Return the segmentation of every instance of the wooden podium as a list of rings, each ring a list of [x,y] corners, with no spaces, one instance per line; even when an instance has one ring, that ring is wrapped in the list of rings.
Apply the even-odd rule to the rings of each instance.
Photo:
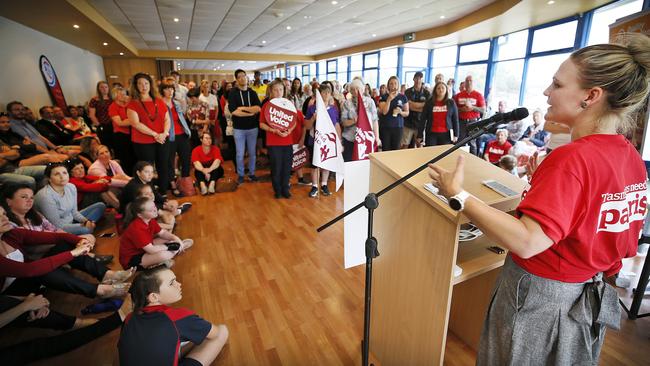
[[[483,322],[495,280],[507,255],[486,250],[493,245],[484,235],[470,242],[458,242],[459,227],[469,221],[466,217],[453,210],[445,203],[424,188],[424,184],[430,182],[427,169],[380,198],[380,204],[374,215],[374,234],[378,241],[379,257],[375,258],[372,295],[370,351],[382,365],[439,365],[443,363],[448,329],[469,346],[477,350]],[[483,185],[481,181],[493,179],[520,193],[525,187],[524,181],[475,156],[462,151],[457,151],[437,164],[452,170],[460,153],[466,156],[464,189],[487,204],[506,212],[513,211],[520,201],[520,195],[506,198]],[[376,192],[448,149],[450,145],[379,153],[370,155],[370,192]],[[453,277],[453,266],[456,262],[463,270],[461,276]]]

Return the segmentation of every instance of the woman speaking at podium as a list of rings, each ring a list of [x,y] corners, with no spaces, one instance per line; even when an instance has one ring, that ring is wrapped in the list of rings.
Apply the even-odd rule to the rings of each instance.
[[[616,291],[605,280],[619,272],[622,258],[635,255],[638,236],[647,210],[645,167],[637,151],[622,135],[633,127],[630,116],[647,100],[650,87],[650,38],[645,35],[624,35],[625,45],[605,44],[590,46],[574,52],[557,70],[549,87],[544,91],[549,107],[545,119],[569,125],[573,142],[556,149],[544,160],[533,174],[528,191],[524,192],[515,217],[490,207],[463,190],[463,156],[459,158],[454,171],[447,171],[438,166],[431,166],[429,173],[435,185],[455,209],[460,210],[490,238],[510,251],[497,281],[482,332],[477,365],[576,365],[597,364],[605,333],[605,327],[619,328],[621,315]]]

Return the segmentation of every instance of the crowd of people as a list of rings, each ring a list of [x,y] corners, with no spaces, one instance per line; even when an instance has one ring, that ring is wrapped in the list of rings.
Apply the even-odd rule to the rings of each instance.
[[[156,364],[177,363],[181,357],[188,363],[208,364],[216,358],[228,338],[228,328],[203,320],[190,310],[169,307],[181,298],[181,286],[172,270],[175,258],[194,245],[193,239],[183,239],[174,234],[176,218],[192,206],[167,197],[169,190],[176,197],[191,195],[195,186],[202,195],[215,194],[219,180],[224,177],[224,156],[234,160],[238,183],[257,182],[257,157],[268,155],[275,198],[291,198],[291,175],[295,173],[298,183],[311,186],[308,197],[329,196],[329,171],[311,166],[311,180],[305,178],[303,168],[292,169],[293,152],[305,148],[313,155],[317,91],[342,143],[344,160],[351,161],[360,105],[366,109],[378,146],[385,151],[455,143],[472,133],[468,125],[490,115],[483,95],[475,89],[471,74],[455,91],[453,79],[446,82],[440,73],[431,88],[423,83],[423,73],[417,72],[409,89],[393,75],[377,91],[358,77],[342,87],[337,81],[313,81],[304,87],[300,79],[263,80],[257,71],[251,84],[245,70],[236,70],[233,82],[182,83],[177,71],[157,82],[145,72],[134,75],[129,90],[118,84],[97,83],[96,93],[86,108],[41,106],[38,119],[19,101],[10,102],[0,118],[0,207],[0,327],[13,324],[71,331],[50,338],[27,341],[0,349],[2,364],[22,363],[66,352],[123,325],[118,348],[122,365]],[[545,123],[541,110],[535,110],[530,121],[512,121],[468,143],[470,152],[519,176],[527,158],[552,151],[569,142],[569,124],[582,134],[584,148],[575,143],[553,155],[533,176],[529,192],[519,209],[524,215],[520,219],[493,214],[482,203],[467,197],[466,215],[511,251],[503,276],[507,281],[529,271],[541,276],[533,279],[546,287],[545,277],[561,281],[586,281],[597,271],[612,271],[618,256],[627,249],[622,243],[620,251],[602,250],[606,259],[586,263],[569,278],[569,274],[546,269],[543,262],[528,259],[541,253],[553,260],[555,254],[545,251],[554,243],[568,243],[577,218],[567,216],[563,223],[554,218],[553,207],[544,212],[544,194],[565,186],[563,171],[577,168],[568,152],[597,154],[590,146],[609,139],[623,154],[634,155],[617,132],[648,91],[623,75],[607,82],[585,74],[617,62],[636,73],[646,72],[648,60],[637,71],[626,61],[614,61],[607,55],[628,52],[606,46],[577,51],[563,64],[546,93],[557,121]],[[126,298],[122,307],[106,318],[94,320],[75,317],[50,310],[42,288],[58,290],[95,299]],[[114,215],[120,227],[119,271],[107,268],[113,257],[94,253],[97,225],[107,213]],[[451,199],[462,196],[462,158],[455,173],[434,166],[430,175],[443,194]],[[268,117],[271,106],[281,102],[275,99],[285,99],[295,111],[295,121],[285,129],[278,128]],[[492,351],[498,342],[496,320],[487,318],[479,360],[497,359]],[[490,312],[507,312],[508,294],[500,293]],[[534,235],[536,248],[522,247],[517,238]],[[196,346],[183,356],[178,353],[181,341],[192,341]],[[522,234],[509,236],[488,228],[504,226]],[[638,171],[630,172],[627,183],[635,183],[643,178]],[[95,280],[81,279],[65,267],[85,272]],[[577,112],[567,105],[582,97]],[[580,171],[571,179],[587,178],[588,170]],[[497,113],[505,113],[507,105],[499,100]],[[566,288],[556,284],[549,291],[558,294]],[[519,344],[512,343],[512,352],[518,352]],[[620,101],[624,94],[635,100]],[[619,192],[619,185],[607,191]],[[601,57],[600,65],[592,60]],[[565,167],[552,172],[554,166]]]

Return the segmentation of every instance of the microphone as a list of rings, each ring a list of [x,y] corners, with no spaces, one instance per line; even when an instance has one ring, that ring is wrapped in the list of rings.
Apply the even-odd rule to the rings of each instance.
[[[469,123],[467,125],[467,129],[470,130],[476,128],[481,128],[488,125],[495,123],[504,123],[521,120],[528,117],[529,113],[527,108],[522,107],[513,110],[513,111],[505,113],[498,113],[489,118],[475,122]]]

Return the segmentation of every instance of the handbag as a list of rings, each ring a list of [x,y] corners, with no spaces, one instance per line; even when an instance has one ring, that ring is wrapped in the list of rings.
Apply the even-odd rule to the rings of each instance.
[[[180,177],[177,181],[177,186],[180,191],[183,195],[183,196],[187,197],[196,195],[196,191],[194,185],[193,179],[190,177]]]
[[[233,136],[234,134],[234,129],[232,125],[228,125],[226,126],[226,130],[225,132],[226,136]]]
[[[216,184],[215,191],[219,193],[230,192],[236,191],[238,186],[237,182],[232,178],[228,177],[220,179],[219,179]]]

